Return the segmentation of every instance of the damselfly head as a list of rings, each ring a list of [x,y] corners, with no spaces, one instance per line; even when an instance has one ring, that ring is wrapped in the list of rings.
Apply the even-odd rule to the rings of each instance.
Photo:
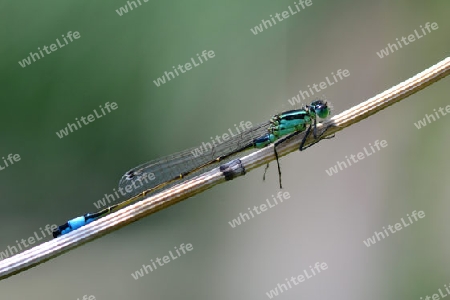
[[[330,115],[331,111],[331,107],[329,106],[327,101],[321,100],[316,100],[314,101],[313,101],[309,107],[309,108],[312,112],[316,113],[319,118],[324,119],[328,117]]]

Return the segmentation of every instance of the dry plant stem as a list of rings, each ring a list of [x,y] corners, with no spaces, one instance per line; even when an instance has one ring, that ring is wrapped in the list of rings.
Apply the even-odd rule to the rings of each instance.
[[[68,234],[39,245],[0,262],[0,280],[21,272],[62,254],[88,242],[96,239],[131,223],[199,193],[225,181],[225,176],[218,168],[214,169],[164,191],[102,218]],[[336,116],[319,126],[319,129],[331,126],[325,133],[324,137],[332,134],[362,120],[432,84],[450,73],[450,56],[430,68],[378,95]],[[241,162],[247,172],[275,159],[273,144],[242,158]],[[298,149],[300,142],[303,138],[305,133],[301,133],[276,147],[280,157]],[[306,142],[305,147],[314,141],[311,135]]]

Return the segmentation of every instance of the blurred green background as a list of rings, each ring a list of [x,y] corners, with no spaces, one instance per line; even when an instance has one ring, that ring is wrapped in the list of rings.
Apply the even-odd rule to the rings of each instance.
[[[102,3],[87,1],[0,1],[0,54],[1,78],[0,157],[18,153],[22,160],[0,172],[0,252],[20,239],[27,238],[47,224],[60,224],[71,218],[95,210],[93,203],[114,189],[123,173],[137,164],[201,144],[243,120],[256,124],[283,110],[293,109],[287,99],[340,69],[349,69],[350,76],[314,96],[328,98],[337,114],[410,77],[448,56],[450,43],[449,1],[313,1],[313,5],[255,36],[249,30],[271,15],[286,10],[294,1],[150,1],[120,17],[115,10],[127,4],[125,0],[114,0]],[[270,168],[266,182],[262,182],[263,167],[236,180],[221,185],[23,273],[0,282],[0,299],[81,299],[84,294],[100,299],[267,299],[266,292],[317,262],[326,262],[330,269],[280,295],[277,299],[417,299],[433,294],[450,282],[450,244],[449,161],[448,157],[450,117],[444,117],[420,130],[413,125],[427,113],[450,104],[448,78],[447,78],[302,153],[294,153],[281,160],[285,190],[291,194],[291,199],[234,229],[227,223],[249,208],[260,204],[278,192],[276,168]],[[193,243],[194,250],[137,281],[129,274],[182,243]],[[152,82],[175,65],[185,63],[203,50],[214,50],[216,57],[158,88]],[[423,210],[427,217],[368,248],[361,242],[389,224],[393,225],[415,210]],[[118,103],[118,109],[60,140],[54,133],[109,101]],[[324,171],[377,140],[387,140],[388,147],[330,178]],[[70,31],[78,31],[82,37],[23,69],[17,62]],[[438,22],[439,29],[382,59],[375,53],[428,22]]]

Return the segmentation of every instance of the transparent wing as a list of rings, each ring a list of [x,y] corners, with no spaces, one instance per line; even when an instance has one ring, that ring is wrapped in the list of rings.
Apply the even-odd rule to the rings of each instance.
[[[210,141],[212,147],[207,149],[201,148],[192,148],[154,160],[148,162],[131,169],[123,175],[119,183],[119,186],[129,198],[145,191],[150,190],[149,194],[159,191],[163,186],[167,187],[188,179],[200,173],[210,170],[219,164],[231,159],[239,153],[253,147],[253,140],[267,133],[271,121],[267,121],[231,137],[230,139],[214,146]]]

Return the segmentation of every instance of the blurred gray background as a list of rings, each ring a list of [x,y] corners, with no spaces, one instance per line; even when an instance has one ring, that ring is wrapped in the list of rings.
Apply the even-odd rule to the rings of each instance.
[[[239,121],[263,122],[276,113],[293,108],[287,99],[340,69],[349,69],[350,76],[308,99],[327,97],[337,114],[433,65],[450,54],[449,1],[319,1],[256,36],[249,30],[271,15],[286,10],[294,1],[150,1],[120,17],[116,12],[127,1],[27,1],[0,1],[0,56],[1,78],[0,157],[17,152],[23,159],[0,172],[0,253],[20,239],[27,238],[47,224],[60,224],[71,218],[95,210],[93,203],[115,188],[122,174],[135,165],[209,141],[211,136],[224,133]],[[227,222],[279,192],[275,165],[270,168],[266,182],[262,182],[263,168],[221,185],[27,271],[0,282],[0,299],[77,299],[90,294],[100,299],[268,299],[267,292],[317,262],[327,262],[329,269],[282,294],[275,299],[418,299],[435,293],[450,282],[449,201],[449,115],[419,130],[413,124],[434,110],[450,104],[449,79],[445,79],[302,153],[294,153],[281,160],[284,188],[292,198],[234,229]],[[174,66],[185,63],[203,50],[214,50],[216,57],[157,88],[152,81]],[[130,274],[183,243],[192,243],[194,250],[136,281]],[[324,171],[351,154],[356,154],[376,140],[386,140],[389,146],[332,177]],[[427,217],[367,248],[362,242],[387,225],[393,225],[415,210],[423,210]],[[54,133],[109,101],[118,103],[118,109],[61,139]],[[22,69],[17,62],[70,31],[78,31],[82,37]],[[389,44],[420,29],[427,22],[436,22],[440,28],[382,59],[375,54]]]

